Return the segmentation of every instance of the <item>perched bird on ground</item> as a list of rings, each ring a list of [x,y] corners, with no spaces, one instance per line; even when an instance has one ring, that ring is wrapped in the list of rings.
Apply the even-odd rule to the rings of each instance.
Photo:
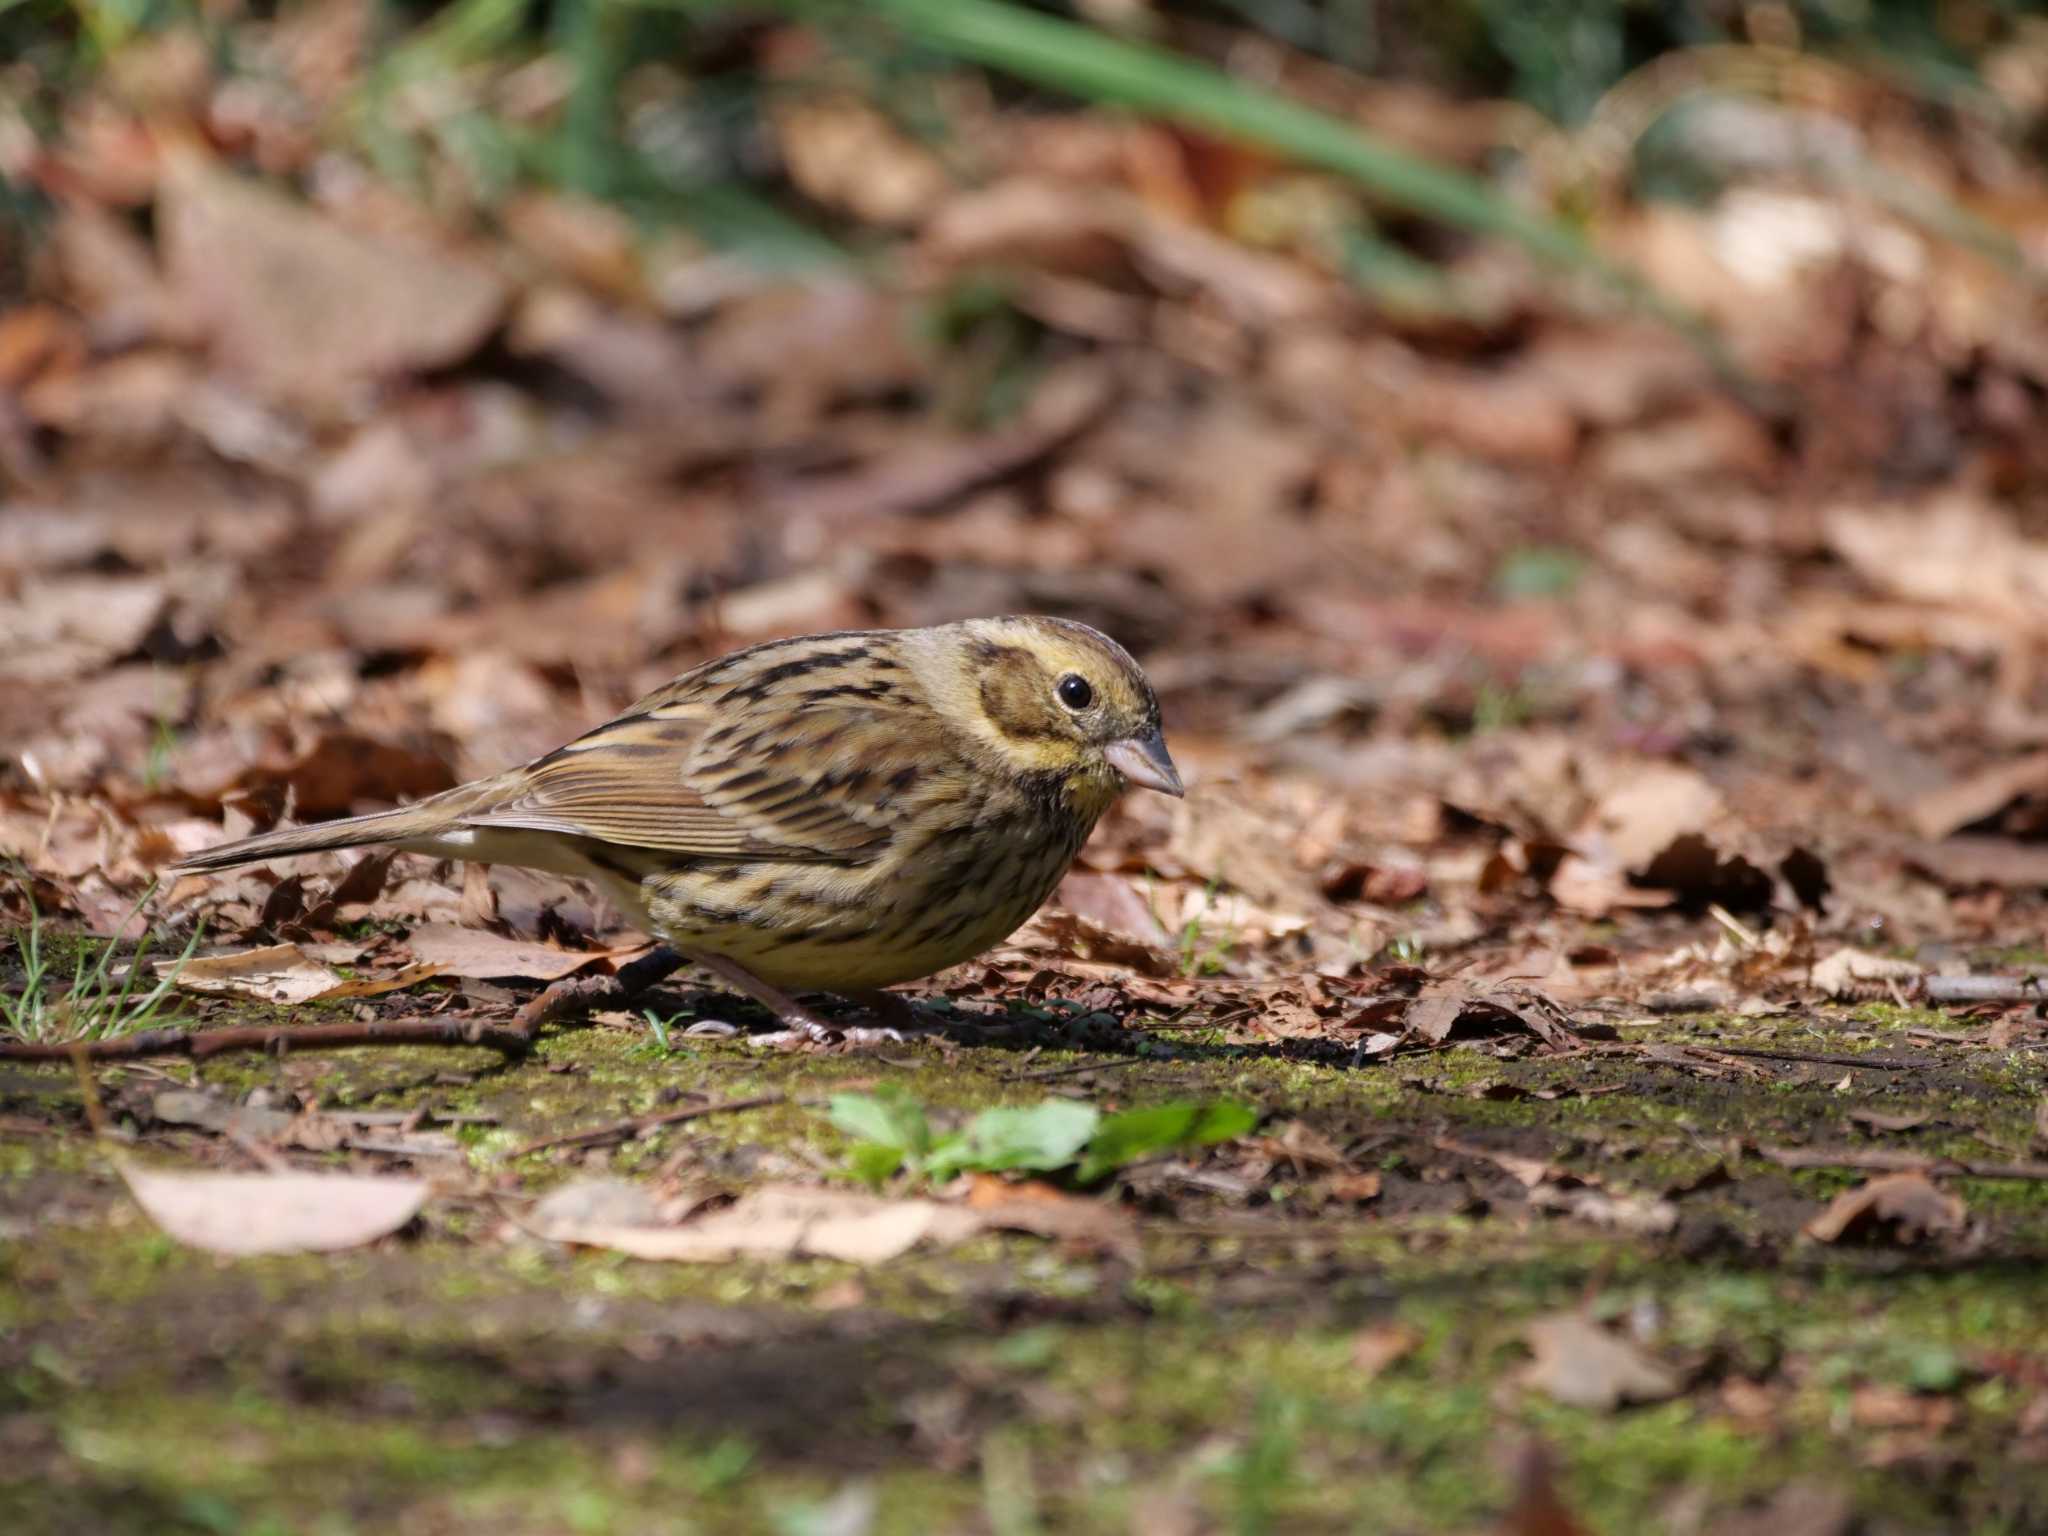
[[[272,858],[368,845],[592,878],[677,953],[773,1010],[786,1025],[816,1039],[836,1033],[787,994],[801,989],[863,997],[967,960],[1010,934],[1046,899],[1106,808],[1131,783],[1180,796],[1154,693],[1133,659],[1110,638],[1078,622],[1025,616],[973,620],[921,629],[825,633],[755,645],[684,673],[595,730],[528,764],[395,810],[263,834],[191,854],[174,868],[207,872]]]

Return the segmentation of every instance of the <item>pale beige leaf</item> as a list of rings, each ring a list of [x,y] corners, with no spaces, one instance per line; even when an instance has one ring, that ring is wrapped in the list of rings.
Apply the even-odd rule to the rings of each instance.
[[[118,1169],[138,1203],[160,1228],[179,1242],[211,1252],[233,1256],[332,1251],[359,1246],[399,1230],[419,1212],[429,1189],[419,1180],[380,1176],[343,1176],[303,1173],[194,1173],[153,1171],[122,1163]]]
[[[641,1258],[674,1262],[720,1262],[743,1256],[834,1258],[869,1265],[892,1259],[927,1241],[942,1246],[961,1241],[992,1225],[975,1212],[925,1199],[894,1200],[853,1191],[770,1186],[749,1192],[735,1204],[675,1227],[639,1225],[556,1225],[546,1234],[558,1241],[605,1248]]]
[[[442,973],[469,979],[489,979],[514,977],[551,982],[603,963],[620,964],[647,950],[646,944],[596,951],[567,951],[542,944],[508,939],[488,931],[449,924],[429,923],[413,929],[406,940],[418,961]]]
[[[1577,1311],[1540,1318],[1527,1326],[1524,1336],[1535,1357],[1522,1379],[1528,1385],[1569,1406],[1609,1412],[1623,1404],[1661,1401],[1678,1394],[1683,1384],[1678,1372],[1626,1339],[1603,1328]]]
[[[1967,1209],[1962,1199],[1943,1190],[1920,1172],[1902,1172],[1876,1177],[1837,1196],[1828,1207],[1804,1226],[1805,1235],[1819,1242],[1834,1243],[1853,1236],[1884,1236],[1903,1243],[1914,1243],[1926,1237],[1960,1234],[1967,1224]]]
[[[176,971],[175,984],[182,989],[203,994],[244,996],[285,1004],[303,1003],[324,996],[343,984],[342,976],[309,958],[296,944],[282,943],[232,954],[196,956],[180,965],[176,960],[158,961],[159,972]]]

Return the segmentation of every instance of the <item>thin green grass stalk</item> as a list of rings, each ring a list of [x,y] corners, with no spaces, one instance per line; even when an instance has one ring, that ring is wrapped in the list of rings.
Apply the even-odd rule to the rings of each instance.
[[[30,920],[16,943],[24,974],[19,994],[0,994],[0,1033],[34,1044],[104,1039],[174,1022],[176,1014],[165,1006],[173,1000],[177,979],[199,946],[204,927],[196,927],[184,950],[148,991],[137,994],[137,985],[145,971],[153,933],[147,926],[117,990],[113,990],[112,969],[118,938],[80,948],[68,987],[59,996],[55,984],[55,966],[45,950],[42,920],[31,891],[24,880]],[[154,881],[122,918],[117,933],[139,914],[156,889]]]
[[[1548,264],[1593,278],[1633,306],[1670,326],[1698,348],[1728,381],[1752,389],[1710,328],[1695,314],[1655,291],[1637,274],[1602,257],[1565,223],[1522,209],[1474,176],[1412,156],[1334,117],[1235,79],[1213,67],[996,0],[865,0],[859,13],[884,18],[921,45],[1066,93],[1155,115],[1269,149],[1351,179],[1397,207],[1468,231],[1512,240]],[[784,0],[790,9],[809,16],[820,12],[819,0]]]
[[[611,0],[563,0],[555,12],[555,42],[571,68],[572,85],[558,133],[558,167],[562,180],[573,190],[591,197],[609,196],[614,190],[616,149],[612,124],[617,87],[624,63],[625,11]]]

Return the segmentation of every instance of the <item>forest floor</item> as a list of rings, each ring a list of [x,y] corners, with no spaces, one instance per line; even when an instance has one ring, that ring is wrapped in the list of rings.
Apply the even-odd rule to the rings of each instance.
[[[436,1192],[404,1234],[359,1252],[225,1260],[175,1244],[139,1213],[89,1132],[77,1075],[59,1066],[3,1074],[7,1475],[0,1501],[12,1531],[1107,1531],[2027,1531],[2048,1511],[2039,1267],[2048,1251],[2048,1167],[2027,1160],[2045,1077],[2038,1053],[1889,1003],[1761,1020],[1695,1015],[1642,1021],[1582,1051],[1504,1059],[1483,1042],[1359,1063],[1233,1037],[1201,1017],[1076,1020],[1059,1009],[1012,1011],[993,1040],[974,1024],[878,1053],[795,1055],[727,1042],[657,1044],[625,1023],[553,1033],[523,1062],[479,1050],[395,1049],[101,1070],[97,1091],[158,1163],[218,1163],[218,1135],[151,1120],[171,1083],[196,1085],[220,1105],[305,1102],[365,1144],[352,1161],[402,1167],[407,1134],[447,1145],[410,1154]],[[517,1220],[535,1196],[603,1176],[706,1194],[822,1177],[844,1154],[818,1100],[886,1078],[941,1113],[1061,1097],[1101,1104],[1235,1100],[1260,1111],[1259,1130],[1198,1160],[1152,1159],[1124,1171],[1135,1242],[988,1235],[872,1265],[797,1255],[669,1265],[543,1241]],[[1824,1242],[1804,1230],[1887,1159],[2013,1175],[1922,1182]],[[684,1107],[783,1096],[775,1104],[648,1130],[614,1146],[521,1152],[526,1144]]]
[[[413,104],[430,197],[401,196],[345,136],[362,40],[287,12],[237,22],[241,64],[168,33],[51,105],[51,137],[1,165],[41,201],[0,341],[0,1074],[0,1526],[12,1532],[1216,1532],[1848,1534],[2048,1529],[2048,1029],[2034,975],[2048,964],[2048,342],[2027,276],[1863,193],[1767,174],[1682,207],[1581,187],[1588,236],[1719,329],[1722,359],[1487,242],[1386,222],[1442,286],[1362,285],[1287,208],[1385,214],[1355,189],[1159,124],[952,89],[946,158],[837,87],[776,97],[756,127],[785,193],[845,240],[804,272],[755,268],[574,194],[469,179],[448,97]],[[1188,797],[1127,796],[1045,910],[1001,948],[918,989],[926,1032],[867,1050],[761,1045],[766,1019],[683,978],[512,1047],[502,1034],[546,982],[611,975],[649,943],[575,883],[356,854],[165,881],[173,858],[235,834],[395,803],[548,751],[690,664],[772,635],[1013,611],[1083,618],[1126,642],[1156,682]],[[2035,160],[1867,79],[1834,104],[1864,148],[2026,219],[2048,203]],[[1438,125],[1432,152],[1490,164],[1478,109],[1355,82],[1357,121]],[[518,114],[543,80],[474,71],[452,86],[467,112]],[[767,27],[729,44],[766,68],[810,56]],[[503,1044],[332,1043],[398,1028]]]

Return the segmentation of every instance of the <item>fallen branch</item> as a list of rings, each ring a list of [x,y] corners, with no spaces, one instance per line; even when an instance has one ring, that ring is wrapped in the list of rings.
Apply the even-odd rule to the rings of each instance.
[[[1924,1061],[1900,1062],[1847,1054],[1811,1053],[1772,1048],[1741,1047],[1732,1045],[1717,1045],[1711,1048],[1716,1053],[1741,1057],[1783,1061],[1806,1064],[1888,1071],[1908,1071],[1920,1069],[1930,1064]]]
[[[2003,1004],[2048,1001],[2048,982],[2037,976],[1934,975],[1923,978],[1918,988],[1908,988],[1908,995],[1917,990],[1922,1001],[1931,1006],[1956,1006],[1991,1003]]]
[[[772,1106],[791,1101],[786,1093],[777,1093],[722,1101],[613,1122],[584,1131],[533,1141],[514,1150],[509,1156],[516,1158],[540,1151],[561,1148],[585,1148],[634,1139],[656,1129],[710,1116]],[[801,1105],[815,1106],[824,1100],[794,1100]]]
[[[0,1042],[0,1060],[35,1061],[120,1061],[179,1055],[198,1060],[233,1052],[280,1054],[294,1050],[319,1050],[366,1045],[414,1045],[485,1046],[509,1055],[523,1054],[533,1045],[533,1034],[520,1028],[492,1024],[473,1017],[447,1016],[296,1026],[236,1026],[211,1029],[161,1028],[105,1039],[64,1043]]]
[[[544,1025],[581,1018],[602,1007],[621,1005],[664,980],[685,964],[681,956],[664,947],[657,947],[612,973],[559,979],[521,1007],[515,1015],[516,1024],[531,1040]]]
[[[1009,1083],[1040,1081],[1087,1073],[1118,1070],[1141,1064],[1151,1058],[1134,1056],[1107,1061],[1095,1061],[1072,1064],[1035,1071],[1002,1076],[999,1080]]]
[[[1876,1149],[1810,1149],[1756,1145],[1756,1154],[1779,1166],[1794,1169],[1817,1168],[1845,1168],[1888,1173],[1908,1172],[1934,1176],[1968,1177],[1997,1180],[2048,1181],[2048,1162],[1980,1162]]]

